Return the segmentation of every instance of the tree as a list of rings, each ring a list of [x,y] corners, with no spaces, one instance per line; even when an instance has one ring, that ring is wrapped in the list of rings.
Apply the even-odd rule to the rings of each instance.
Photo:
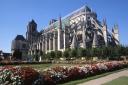
[[[51,56],[50,52],[47,52],[46,56],[45,54],[46,58],[50,59],[51,57]]]
[[[22,58],[22,52],[19,50],[15,50],[13,54],[14,61],[16,59],[17,60],[21,60]]]
[[[91,51],[92,54],[90,54],[94,57],[98,55],[97,50],[98,52],[97,48],[93,48],[91,49],[92,53]]]
[[[107,58],[111,55],[109,51],[109,48],[107,47],[103,47],[102,49],[103,51],[102,58]]]
[[[54,52],[56,53],[56,58],[58,58],[62,57],[62,53],[63,52],[59,51]]]
[[[63,55],[65,58],[69,58],[70,54],[69,56],[69,50],[66,49],[63,53]]]
[[[40,51],[40,54],[39,54],[43,60],[44,56],[45,58],[45,53],[42,51]]]
[[[86,49],[84,48],[81,48],[77,49],[77,56],[82,57],[86,57],[87,53]]]
[[[77,49],[72,49],[70,55],[72,56],[70,57],[75,57],[76,59],[77,55]]]
[[[39,61],[39,50],[36,49],[35,56],[34,54],[35,60],[35,61]]]
[[[122,46],[120,46],[120,55],[123,56],[127,56],[128,54],[128,47]]]
[[[128,56],[128,47],[125,47],[125,55]]]
[[[51,51],[50,54],[50,58],[55,58],[56,54],[55,56],[55,51]]]
[[[90,48],[89,48],[86,50],[87,52],[86,56],[87,54],[87,58],[90,58],[92,54],[90,53],[92,53]]]

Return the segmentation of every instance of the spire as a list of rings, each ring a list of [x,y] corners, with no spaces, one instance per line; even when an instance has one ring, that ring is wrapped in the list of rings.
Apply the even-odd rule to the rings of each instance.
[[[36,23],[33,18],[29,23],[30,24],[36,24]]]
[[[116,23],[114,26],[115,31],[116,30],[118,30],[118,25]]]
[[[35,22],[33,18],[31,22]]]
[[[112,26],[112,33],[114,33],[114,30]]]
[[[90,10],[89,6],[85,5],[85,11],[87,12],[91,12],[91,8]]]
[[[103,19],[103,26],[108,24],[106,24],[106,19],[107,18]]]
[[[61,16],[59,18],[59,29],[62,29],[62,25]]]
[[[112,29],[113,34],[114,33],[118,33],[118,25],[116,23]]]

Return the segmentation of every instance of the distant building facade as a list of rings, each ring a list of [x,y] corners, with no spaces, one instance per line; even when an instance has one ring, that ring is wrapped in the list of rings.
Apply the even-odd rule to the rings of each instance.
[[[30,21],[27,27],[26,37],[25,41],[27,41],[28,47],[28,53],[31,55],[33,55],[38,51],[36,50],[41,51],[46,53],[51,51],[60,50],[58,51],[63,51],[68,48],[72,48],[70,49],[77,48],[81,48],[79,47],[86,48],[93,48],[105,46],[114,46],[119,45],[119,34],[118,25],[115,25],[112,30],[112,32],[110,32],[107,26],[106,20],[104,18],[103,22],[100,22],[97,18],[97,14],[93,11],[87,6],[84,6],[79,9],[71,13],[64,17],[63,18],[59,17],[58,20],[54,19],[51,20],[48,26],[43,29],[39,32],[37,30],[37,25],[35,21],[34,20]],[[17,49],[17,46],[16,47]]]
[[[6,53],[1,50],[0,51],[0,61],[4,61],[9,60],[7,61],[11,60],[12,54],[10,53]]]
[[[13,56],[14,52],[16,52],[17,51],[23,53],[21,55],[21,59],[24,60],[26,60],[26,55],[28,51],[28,43],[24,37],[22,36],[24,35],[17,35],[16,38],[12,41],[11,50]],[[19,57],[18,55],[17,57]]]

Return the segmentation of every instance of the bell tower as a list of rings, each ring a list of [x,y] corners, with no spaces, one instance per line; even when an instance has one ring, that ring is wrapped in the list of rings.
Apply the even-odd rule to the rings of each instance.
[[[37,31],[37,24],[36,23],[33,19],[28,23],[26,35],[26,39],[30,45],[34,40],[35,34]]]

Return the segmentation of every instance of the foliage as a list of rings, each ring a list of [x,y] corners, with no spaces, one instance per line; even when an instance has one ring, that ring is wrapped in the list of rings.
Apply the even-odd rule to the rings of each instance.
[[[79,48],[77,51],[77,55],[80,57],[85,57],[87,54],[87,50],[83,48]]]
[[[63,56],[66,58],[69,58],[70,57],[69,50],[67,49],[63,52]]]
[[[77,49],[72,49],[70,52],[70,56],[73,57],[75,57],[76,59],[77,55]]]
[[[68,58],[76,57],[74,58],[87,57],[85,58],[89,59],[93,57],[98,57],[100,59],[107,59],[109,58],[118,59],[122,56],[128,56],[128,47],[124,46],[114,46],[116,47],[108,46],[106,47],[102,46],[104,47],[94,48],[85,48],[87,49],[83,48],[68,49],[66,49],[63,53],[60,51],[53,51],[49,52],[46,54],[45,55],[42,51],[40,52],[36,52],[36,54],[34,56],[38,62],[38,56],[40,55],[46,58],[51,59],[49,58],[55,59],[53,58],[58,58],[62,57],[63,54],[63,57]]]
[[[22,52],[19,50],[15,50],[13,54],[13,59],[16,60],[21,60],[22,58]]]
[[[49,58],[50,60],[51,56],[50,52],[47,52],[46,57],[47,58]]]
[[[51,58],[55,58],[56,56],[55,52],[53,51],[51,51],[50,54]]]
[[[55,51],[56,55],[56,58],[58,58],[62,57],[62,51]]]

